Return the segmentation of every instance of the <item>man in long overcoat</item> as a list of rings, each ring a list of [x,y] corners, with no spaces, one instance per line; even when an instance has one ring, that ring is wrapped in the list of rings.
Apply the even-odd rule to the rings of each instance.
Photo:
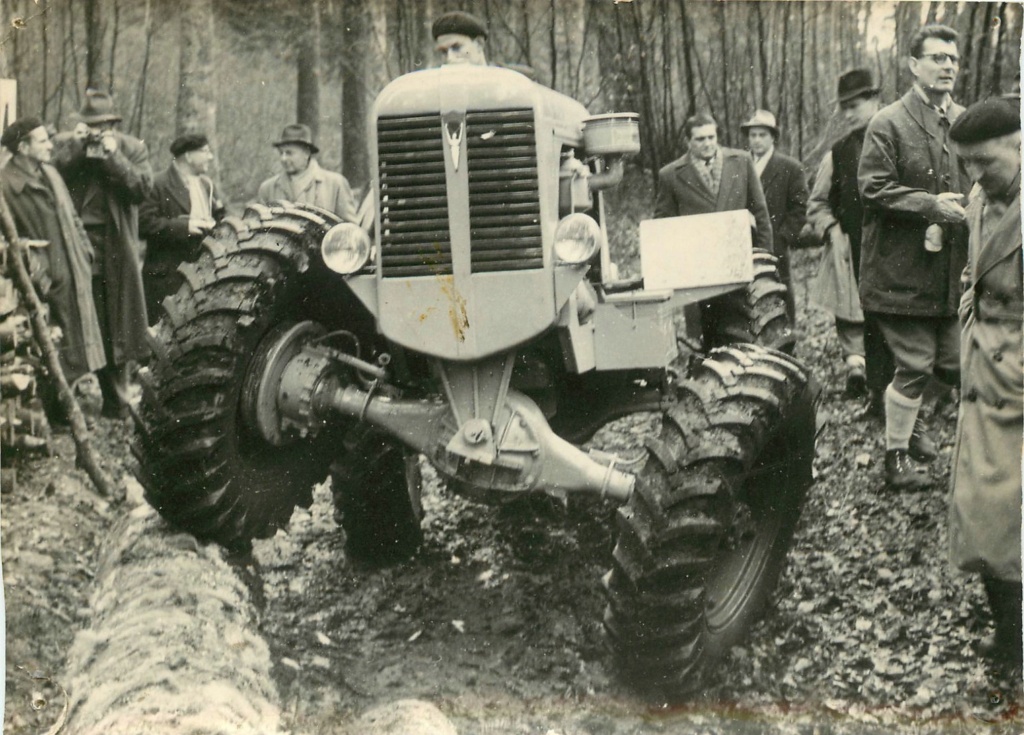
[[[96,254],[93,266],[93,293],[105,345],[107,365],[97,373],[103,394],[105,415],[125,418],[128,414],[128,390],[130,362],[148,357],[147,329],[148,325],[141,273],[138,233],[138,207],[153,184],[148,151],[143,141],[114,129],[122,118],[114,110],[110,96],[102,92],[87,89],[85,103],[79,114],[80,121],[73,132],[57,136],[54,152],[54,164],[63,176]]]
[[[741,125],[741,129],[747,136],[749,146],[764,194],[773,234],[773,251],[778,259],[779,276],[788,288],[786,302],[791,322],[795,322],[795,300],[793,295],[789,256],[790,247],[795,247],[800,232],[806,221],[807,206],[809,194],[802,163],[776,149],[779,131],[774,114],[766,110],[756,110],[752,117]]]
[[[41,297],[49,307],[51,321],[61,329],[63,336],[59,343],[59,355],[61,366],[69,383],[106,365],[102,339],[93,300],[91,278],[93,251],[64,182],[55,168],[49,164],[53,145],[41,120],[27,116],[12,123],[4,132],[0,143],[14,155],[0,170],[0,183],[20,237],[47,241],[49,245],[42,250],[42,264],[33,279]],[[52,401],[48,401],[52,419],[67,420],[62,412],[57,413]]]
[[[213,182],[207,174],[213,156],[207,137],[201,134],[184,134],[171,143],[170,150],[174,158],[168,168],[155,177],[152,190],[140,208],[140,234],[147,242],[144,270],[144,281],[148,315],[151,323],[156,323],[160,305],[164,298],[177,292],[182,280],[177,268],[183,262],[194,262],[199,256],[203,239],[224,215],[225,209]]]
[[[922,27],[911,41],[909,67],[916,80],[912,88],[898,101],[880,110],[868,125],[858,171],[864,218],[859,291],[864,311],[877,313],[879,326],[892,351],[896,367],[895,374],[885,392],[886,433],[885,480],[894,489],[923,489],[931,480],[914,461],[935,459],[935,446],[918,421],[924,391],[934,377],[951,386],[959,381],[959,329],[956,316],[960,293],[960,275],[966,262],[966,228],[962,201],[971,183],[948,139],[948,127],[964,110],[949,97],[959,70],[956,31],[945,26],[931,25]]]
[[[950,130],[950,137],[980,190],[967,209],[969,232],[969,263],[964,275],[969,286],[960,303],[962,380],[961,401],[951,482],[950,525],[951,559],[963,571],[981,573],[995,623],[995,636],[978,647],[983,655],[1020,668],[1022,652],[1021,617],[1022,598],[1021,569],[1022,436],[1024,432],[1024,270],[1022,259],[1021,214],[1020,97],[988,99],[971,107]]]

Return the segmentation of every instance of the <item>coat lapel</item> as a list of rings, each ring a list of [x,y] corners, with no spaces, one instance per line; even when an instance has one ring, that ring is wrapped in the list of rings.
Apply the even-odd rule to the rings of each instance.
[[[973,215],[972,230],[981,233],[978,243],[977,261],[974,270],[973,281],[977,282],[990,270],[1014,251],[1021,248],[1022,242],[1020,211],[1020,196],[1018,187],[1018,195],[1010,202],[1001,218],[990,226],[988,230],[983,229],[982,206],[978,206]],[[1014,185],[1019,187],[1019,175],[1018,183]]]
[[[781,173],[781,167],[779,164],[776,152],[772,156],[768,161],[760,178],[763,190],[766,192],[770,190],[775,180]]]
[[[938,169],[942,158],[943,138],[937,116],[927,109],[925,104],[912,87],[902,98],[902,103],[912,118],[926,133],[928,137],[928,145],[932,168]]]
[[[169,186],[169,194],[175,202],[185,214],[191,213],[191,199],[187,187],[182,178],[180,173],[175,165],[171,164],[168,180]]]
[[[724,150],[720,153],[723,155],[721,179],[715,205],[717,211],[725,211],[728,203],[735,200],[734,191],[739,182],[743,160],[735,155],[725,155]]]
[[[677,178],[682,188],[694,193],[707,202],[709,206],[715,204],[710,192],[696,168],[696,165],[687,153],[681,162],[679,167],[676,171]]]

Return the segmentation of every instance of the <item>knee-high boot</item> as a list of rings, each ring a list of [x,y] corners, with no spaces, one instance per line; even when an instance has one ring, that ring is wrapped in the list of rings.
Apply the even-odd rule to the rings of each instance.
[[[994,577],[984,576],[983,581],[995,625],[995,634],[978,645],[978,653],[996,663],[1021,668],[1024,643],[1022,639],[1022,584],[1018,582],[1009,582]]]

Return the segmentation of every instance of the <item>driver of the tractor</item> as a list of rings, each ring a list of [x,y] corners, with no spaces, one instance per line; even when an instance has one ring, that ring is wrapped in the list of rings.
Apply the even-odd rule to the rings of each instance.
[[[442,64],[455,64],[486,65],[485,43],[487,36],[487,29],[483,22],[474,15],[460,11],[453,11],[442,15],[435,20],[432,27],[432,34],[436,43],[435,47],[442,60]]]

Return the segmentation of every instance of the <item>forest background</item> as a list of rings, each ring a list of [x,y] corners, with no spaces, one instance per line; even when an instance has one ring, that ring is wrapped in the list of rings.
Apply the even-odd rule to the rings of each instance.
[[[538,81],[582,101],[592,113],[631,111],[640,113],[643,148],[640,163],[651,171],[684,153],[683,122],[696,109],[708,110],[719,120],[721,141],[742,148],[738,127],[758,106],[775,112],[781,126],[780,148],[803,160],[811,173],[825,150],[844,130],[835,109],[837,75],[854,66],[870,67],[881,85],[883,102],[896,99],[911,83],[906,66],[908,42],[921,23],[944,22],[960,31],[961,70],[955,96],[962,104],[1019,88],[1022,6],[1015,2],[948,2],[671,0],[0,0],[0,77],[18,80],[18,114],[36,114],[61,129],[71,128],[87,87],[112,90],[126,130],[147,140],[155,171],[169,164],[168,144],[179,133],[201,130],[210,136],[218,161],[217,175],[229,200],[244,201],[253,196],[260,181],[278,170],[272,143],[286,124],[297,120],[313,127],[324,166],[344,172],[355,188],[364,190],[370,176],[366,151],[367,115],[378,91],[400,74],[438,64],[429,28],[436,15],[455,8],[474,12],[488,23],[488,61],[532,66]]]

